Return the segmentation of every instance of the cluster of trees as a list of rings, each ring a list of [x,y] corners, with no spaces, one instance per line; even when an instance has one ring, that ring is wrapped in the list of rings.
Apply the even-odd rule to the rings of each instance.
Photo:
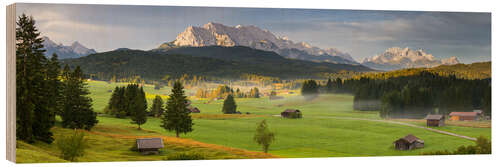
[[[304,97],[309,98],[313,98],[317,96],[320,92],[319,91],[320,85],[314,80],[306,80],[308,81],[304,81],[303,85],[302,83],[301,93]]]
[[[121,87],[116,86],[106,108],[105,109],[105,113],[112,115],[118,118],[123,118],[129,116],[131,117],[133,123],[138,125],[140,130],[140,125],[146,123],[148,114],[147,109],[147,102],[145,93],[142,86],[141,87],[137,84],[129,84],[129,85]]]
[[[55,54],[49,59],[45,58],[43,47],[43,41],[35,25],[35,20],[23,14],[18,18],[16,30],[16,138],[31,143],[37,140],[49,143],[54,142],[53,133],[49,130],[55,125],[55,118],[56,114],[61,116],[63,127],[72,128],[81,128],[89,130],[97,123],[96,115],[91,106],[91,100],[88,96],[88,91],[85,85],[82,71],[78,67],[72,72],[66,65],[62,73],[58,59]]]
[[[255,87],[250,90],[251,91],[245,92],[241,91],[238,87],[236,90],[226,85],[220,85],[214,90],[205,90],[201,89],[201,88],[197,90],[196,97],[203,98],[209,98],[213,99],[214,98],[221,99],[226,97],[229,95],[231,95],[238,98],[260,98],[259,88]]]
[[[354,110],[373,111],[380,110],[380,117],[390,117],[421,118],[430,113],[438,113],[446,115],[454,111],[471,111],[474,109],[482,109],[486,115],[491,115],[491,78],[477,79],[457,77],[451,73],[442,72],[440,73],[427,70],[417,69],[405,69],[405,70],[386,72],[388,73],[379,73],[365,74],[347,79],[343,80],[339,78],[333,80],[330,79],[323,85],[313,80],[304,81],[302,88],[302,94],[307,96],[322,93],[347,93],[354,94],[354,102],[353,106]]]
[[[381,110],[380,117],[396,117],[419,118],[423,117],[427,114],[436,112],[446,115],[453,111],[470,111],[474,109],[482,109],[488,116],[491,112],[491,79],[472,79],[458,78],[452,74],[447,76],[440,74],[416,69],[415,71],[407,71],[414,75],[396,75],[391,77],[387,74],[376,74],[359,78],[344,80],[344,91],[354,93],[354,109],[359,110]]]

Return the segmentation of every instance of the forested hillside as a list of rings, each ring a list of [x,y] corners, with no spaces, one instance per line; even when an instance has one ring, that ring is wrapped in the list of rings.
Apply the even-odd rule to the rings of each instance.
[[[356,71],[358,72],[371,71],[371,69],[359,65],[355,65],[324,63],[318,63],[306,61],[286,59],[273,52],[264,51],[253,49],[246,47],[227,47],[211,46],[209,47],[190,47],[174,49],[166,52],[145,51],[122,49],[108,52],[93,54],[88,56],[75,59],[69,59],[62,61],[62,65],[67,64],[73,67],[79,66],[95,79],[108,80],[114,77],[119,78],[124,78],[138,76],[146,80],[159,80],[166,75],[176,78],[185,74],[192,75],[237,79],[244,75],[252,74],[283,78],[310,78],[322,73],[335,73],[341,71]]]
[[[438,74],[440,76],[449,76],[453,75],[458,78],[469,79],[484,79],[491,78],[491,62],[480,62],[478,63],[466,64],[444,65],[439,66],[432,68],[415,68],[398,70],[386,72],[379,72],[367,73],[354,76],[353,78],[359,79],[359,78],[363,77],[375,79],[375,78],[380,79],[387,79],[393,77],[405,76],[409,76],[416,75],[424,71]]]

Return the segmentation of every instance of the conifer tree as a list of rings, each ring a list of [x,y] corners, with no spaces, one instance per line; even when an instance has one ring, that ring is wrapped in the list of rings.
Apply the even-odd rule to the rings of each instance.
[[[177,138],[180,133],[187,133],[192,131],[192,125],[193,125],[191,116],[186,104],[187,100],[186,96],[184,94],[183,86],[179,81],[175,81],[174,86],[173,84],[172,92],[169,97],[166,104],[166,110],[162,120],[162,125],[160,126],[164,128],[168,131],[175,131]]]
[[[225,114],[232,114],[236,113],[237,107],[236,103],[235,102],[234,97],[230,94],[229,94],[224,101],[222,111]]]
[[[84,81],[83,74],[79,66],[71,73],[69,71],[69,67],[66,66],[63,71],[63,77],[65,74],[67,78],[64,82],[64,89],[63,93],[64,99],[63,111],[61,115],[62,121],[62,126],[66,128],[77,129],[83,129],[90,130],[98,122],[97,118],[97,114],[93,111],[92,104],[92,99],[88,97],[90,93]]]
[[[163,115],[164,111],[163,100],[160,95],[159,97],[158,94],[153,101],[153,103],[150,110],[150,114],[155,117],[161,117],[159,116]]]
[[[47,60],[44,55],[45,50],[43,50],[42,39],[35,25],[35,20],[23,14],[18,18],[16,30],[16,138],[32,143],[37,139],[49,143],[53,141],[50,129],[53,125],[54,116],[53,111],[50,110],[46,96],[46,89],[50,87],[50,86],[46,79],[47,75]]]
[[[145,93],[143,89],[143,87],[141,87],[138,91],[137,95],[136,95],[132,104],[133,108],[132,115],[131,114],[132,123],[137,124],[139,130],[141,129],[140,126],[141,125],[147,122],[147,102],[145,97]]]

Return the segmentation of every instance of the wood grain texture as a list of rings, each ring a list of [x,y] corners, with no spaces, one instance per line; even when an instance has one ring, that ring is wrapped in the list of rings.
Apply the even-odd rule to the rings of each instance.
[[[6,122],[7,126],[6,133],[6,157],[8,161],[16,162],[16,106],[16,58],[15,51],[16,53],[15,39],[16,17],[16,4],[12,4],[7,6],[6,15],[6,34],[6,41],[7,47],[6,45],[7,80],[7,95]]]

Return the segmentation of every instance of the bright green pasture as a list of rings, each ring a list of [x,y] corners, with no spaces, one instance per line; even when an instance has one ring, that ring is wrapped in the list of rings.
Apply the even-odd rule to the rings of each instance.
[[[311,101],[304,101],[301,96],[289,96],[285,99],[271,101],[266,97],[257,99],[243,98],[237,98],[238,111],[243,113],[249,112],[253,115],[260,115],[262,117],[218,119],[194,119],[194,131],[180,137],[189,138],[203,142],[256,151],[262,149],[252,140],[258,122],[265,119],[270,127],[276,134],[276,141],[270,146],[270,153],[281,157],[323,157],[346,156],[376,156],[399,155],[417,155],[425,151],[452,150],[462,145],[470,145],[474,142],[465,139],[436,133],[423,129],[388,123],[360,120],[340,119],[344,117],[371,119],[380,119],[377,112],[370,112],[352,111],[352,105],[353,97],[349,95],[323,95]],[[425,148],[409,151],[394,151],[392,142],[408,134],[413,134],[425,141]],[[221,110],[223,100],[211,101],[204,99],[198,99],[191,97],[192,105],[197,107],[205,114],[222,114]],[[475,128],[452,126],[447,126],[440,129],[460,134],[475,137],[481,135],[491,137],[491,128]],[[170,136],[174,136],[173,132],[167,132],[160,127],[161,120],[157,118],[148,118],[148,122],[140,127],[148,130],[152,130]],[[100,116],[98,124],[118,126],[133,126],[128,119],[119,119],[110,117]],[[286,108],[300,109],[303,113],[303,119],[292,120],[288,119],[283,119],[278,116]],[[94,87],[92,92],[101,92],[100,94],[93,94],[92,97],[103,96],[109,96],[110,93],[103,92],[98,87]],[[163,94],[170,91],[165,88],[161,90],[156,90],[146,89],[148,93]],[[105,97],[105,102],[95,100],[95,104],[105,104],[109,97]],[[98,86],[107,84],[95,83],[91,86]]]

